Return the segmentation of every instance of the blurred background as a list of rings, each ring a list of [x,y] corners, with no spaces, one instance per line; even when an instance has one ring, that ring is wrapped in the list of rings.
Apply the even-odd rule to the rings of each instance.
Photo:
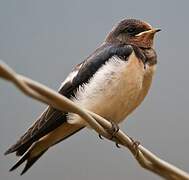
[[[69,1],[31,0],[0,0],[0,58],[18,72],[42,83],[56,90],[75,64],[79,63],[91,53],[103,40],[114,24],[124,18],[138,18],[148,22],[155,27],[161,28],[162,32],[157,35],[155,44],[158,56],[158,66],[151,90],[144,102],[121,126],[124,131],[160,157],[189,172],[189,133],[188,129],[189,125],[188,115],[189,111],[189,73],[188,69],[189,65],[188,55],[189,49],[189,26],[188,22],[189,14],[188,9],[189,1],[166,1],[162,0],[156,1],[149,0],[137,1],[119,0],[95,1],[85,0]],[[5,150],[18,139],[33,122],[46,106],[23,95],[10,83],[0,80],[0,179],[7,180],[16,180],[25,179],[29,180],[38,179],[42,180],[49,179],[79,180],[88,179],[92,180],[101,179],[107,180],[122,179],[159,180],[159,177],[141,168],[127,149],[117,149],[113,143],[106,140],[100,140],[97,135],[89,130],[84,130],[77,135],[52,148],[23,176],[19,176],[20,169],[12,173],[7,170],[18,160],[14,155],[4,156]]]

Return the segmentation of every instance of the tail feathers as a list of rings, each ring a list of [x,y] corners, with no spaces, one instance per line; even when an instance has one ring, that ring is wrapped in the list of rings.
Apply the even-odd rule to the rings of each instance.
[[[15,146],[11,146],[4,154],[5,155],[7,155],[16,151],[17,151],[17,147],[16,149]]]
[[[47,149],[45,150],[41,152],[39,152],[41,153],[35,156],[32,156],[31,152],[30,151],[30,150],[23,155],[23,157],[21,157],[19,161],[9,170],[12,171],[19,167],[20,165],[26,161],[26,164],[23,170],[20,175],[23,175],[36,161],[49,149]]]
[[[7,155],[11,153],[16,152],[17,157],[18,156],[21,156],[30,148],[33,143],[33,141],[29,141],[20,145],[16,144],[10,147],[4,154],[5,155]]]
[[[26,164],[22,172],[21,171],[21,175],[25,173],[44,153],[52,146],[69,137],[74,134],[80,130],[84,128],[84,126],[78,125],[73,125],[66,123],[64,125],[59,127],[50,133],[43,137],[39,140],[35,142],[31,145],[31,142],[25,143],[15,149],[14,144],[12,147],[14,148],[10,148],[5,154],[8,154],[16,151],[17,156],[18,155],[23,155],[20,159],[10,170],[11,171],[15,170],[18,167],[23,163],[26,161]],[[30,144],[30,148],[29,146]]]
[[[33,141],[31,142],[31,141],[24,144],[15,150],[16,152],[16,156],[21,156],[30,148],[33,143]]]

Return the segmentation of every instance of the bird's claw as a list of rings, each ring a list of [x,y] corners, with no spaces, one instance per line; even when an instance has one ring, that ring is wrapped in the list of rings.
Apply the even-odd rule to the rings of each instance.
[[[113,139],[118,131],[119,131],[119,127],[115,122],[111,121],[110,121],[112,126],[111,129],[109,129],[107,130],[110,135],[111,135],[110,139]],[[118,142],[115,143],[115,144],[117,148],[122,148],[120,147]],[[99,138],[103,140],[103,138],[101,134],[99,134]]]
[[[118,131],[119,131],[119,127],[115,122],[111,121],[111,124],[112,126],[110,130],[108,130],[108,133],[111,134],[110,140],[111,139],[113,139]]]
[[[111,139],[113,139],[118,131],[119,131],[119,127],[118,124],[114,123],[116,122],[111,121],[111,124],[112,126],[110,130],[108,130],[109,134],[111,134],[110,140]],[[115,144],[117,148],[122,148],[120,147],[118,142],[115,142]]]
[[[102,141],[103,139],[103,138],[101,134],[99,134],[99,137]]]
[[[122,148],[118,145],[120,144],[116,142],[115,144],[117,148]]]

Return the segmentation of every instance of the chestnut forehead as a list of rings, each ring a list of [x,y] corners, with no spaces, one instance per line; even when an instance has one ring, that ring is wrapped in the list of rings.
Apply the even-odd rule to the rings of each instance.
[[[134,27],[146,30],[148,30],[152,29],[151,25],[150,25],[147,23],[139,20],[133,19],[127,19],[122,21],[117,25],[117,29],[120,30],[122,30],[128,27]]]

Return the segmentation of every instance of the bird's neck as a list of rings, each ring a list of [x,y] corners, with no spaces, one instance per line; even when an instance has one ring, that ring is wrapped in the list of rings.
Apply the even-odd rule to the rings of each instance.
[[[157,64],[157,55],[154,49],[152,48],[141,48],[142,51],[146,59],[145,62],[146,63],[149,65],[152,65]]]
[[[152,65],[157,64],[157,56],[155,50],[152,48],[145,48],[132,45],[133,48],[136,55],[144,64],[145,65],[147,64],[151,66]]]

